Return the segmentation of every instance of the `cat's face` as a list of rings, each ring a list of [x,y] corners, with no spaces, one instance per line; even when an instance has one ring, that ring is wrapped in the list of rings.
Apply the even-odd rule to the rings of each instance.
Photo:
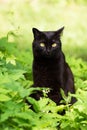
[[[60,37],[63,31],[64,27],[56,31],[39,31],[38,29],[34,28],[33,29],[34,38],[33,45],[33,52],[35,57],[44,57],[49,58],[57,56],[60,52],[61,50],[61,44]]]

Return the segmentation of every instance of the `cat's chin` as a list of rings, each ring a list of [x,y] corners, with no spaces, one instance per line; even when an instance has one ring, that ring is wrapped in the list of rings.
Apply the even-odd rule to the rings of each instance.
[[[50,54],[45,54],[41,56],[44,58],[51,59],[53,57],[55,57]]]
[[[51,55],[46,55],[43,57],[47,58],[51,58]]]
[[[60,55],[56,54],[46,54],[42,56],[43,58],[52,59],[56,59],[60,57]]]
[[[49,60],[54,59],[57,57],[54,56],[46,55],[42,57],[44,58],[42,59],[51,59]]]

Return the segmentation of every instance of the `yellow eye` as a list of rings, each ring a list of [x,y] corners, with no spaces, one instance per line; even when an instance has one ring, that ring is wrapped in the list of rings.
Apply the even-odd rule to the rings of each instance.
[[[40,43],[40,45],[41,47],[45,47],[45,44],[44,43]]]
[[[53,42],[52,47],[56,47],[57,45],[58,44],[54,43]]]

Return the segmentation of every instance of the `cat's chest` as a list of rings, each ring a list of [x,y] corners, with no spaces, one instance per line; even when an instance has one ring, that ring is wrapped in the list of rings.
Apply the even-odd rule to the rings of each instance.
[[[60,76],[60,68],[58,64],[56,63],[57,64],[53,64],[52,62],[50,63],[46,63],[40,64],[34,63],[33,66],[33,73],[34,81],[36,85],[37,87],[37,85],[40,86],[45,86],[49,87],[50,86],[54,86],[55,83],[55,85],[59,83],[60,79],[59,80]]]
[[[39,74],[44,75],[49,75],[47,76],[55,75],[59,73],[60,73],[60,65],[56,62],[57,63],[48,62],[46,63],[39,63],[41,64],[35,63],[33,65],[33,70]]]

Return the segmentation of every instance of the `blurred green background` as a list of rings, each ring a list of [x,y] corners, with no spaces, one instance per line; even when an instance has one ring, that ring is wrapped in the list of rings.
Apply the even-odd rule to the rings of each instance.
[[[65,28],[62,39],[63,45],[63,51],[64,51],[66,55],[83,58],[85,61],[87,58],[87,12],[87,1],[85,0],[0,0],[0,38],[7,36],[9,36],[8,39],[8,41],[14,42],[14,40],[17,44],[17,47],[23,51],[24,50],[28,50],[32,55],[31,48],[33,37],[32,32],[32,28],[35,27],[41,30],[56,30],[63,26],[65,26]]]

